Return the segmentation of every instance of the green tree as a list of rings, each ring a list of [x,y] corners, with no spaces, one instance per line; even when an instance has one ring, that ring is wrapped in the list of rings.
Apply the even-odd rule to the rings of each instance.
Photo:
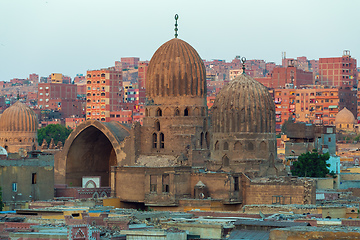
[[[308,152],[299,156],[297,161],[293,163],[293,167],[291,171],[294,176],[305,177],[325,177],[328,173],[329,175],[329,170],[327,167],[331,166],[325,162],[330,158],[330,157],[329,153],[321,154],[319,154],[314,148],[313,152]]]
[[[39,145],[41,145],[43,141],[44,138],[47,142],[49,144],[52,138],[54,139],[54,143],[57,144],[58,141],[60,141],[64,144],[65,141],[71,132],[73,130],[71,129],[59,124],[50,124],[45,127],[38,130],[38,139]]]

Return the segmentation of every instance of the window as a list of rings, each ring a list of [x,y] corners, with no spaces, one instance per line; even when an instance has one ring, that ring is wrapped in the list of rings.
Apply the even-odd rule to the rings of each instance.
[[[234,177],[234,191],[239,191],[239,177]]]
[[[155,193],[157,192],[157,176],[153,175],[150,175],[150,192]]]
[[[163,174],[162,177],[162,192],[167,193],[169,192],[169,174]]]
[[[37,174],[36,173],[32,173],[32,184],[36,184],[37,182]]]
[[[160,133],[160,148],[164,148],[164,134],[162,133]]]
[[[189,116],[189,112],[188,108],[185,108],[184,112],[184,116]]]
[[[159,107],[156,112],[156,116],[162,116],[162,111]]]
[[[153,142],[152,146],[153,148],[157,148],[157,134],[155,133],[153,133]]]
[[[224,141],[223,150],[229,150],[229,145],[226,141],[225,143]]]
[[[219,142],[217,140],[214,147],[216,149],[214,150],[219,150]]]
[[[13,192],[17,192],[17,183],[12,183],[12,190]]]

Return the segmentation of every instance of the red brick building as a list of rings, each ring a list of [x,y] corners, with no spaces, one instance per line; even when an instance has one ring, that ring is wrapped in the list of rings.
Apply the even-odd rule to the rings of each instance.
[[[138,82],[139,88],[141,88],[145,89],[146,83],[146,75],[148,67],[148,61],[139,61],[138,64]]]
[[[318,84],[322,85],[331,86],[349,86],[351,87],[356,86],[357,72],[357,63],[356,59],[352,58],[350,55],[350,51],[345,50],[342,57],[324,58],[319,58],[319,75]]]
[[[335,119],[336,115],[342,108],[346,107],[357,117],[357,100],[356,91],[348,87],[339,87],[327,88],[323,86],[317,85],[301,89],[274,89],[274,98],[276,114],[276,129],[279,133],[283,123],[290,118],[297,122],[302,122],[327,125],[335,125]]]
[[[72,84],[54,83],[38,83],[38,108],[44,110],[48,110],[59,111],[62,115],[63,119],[72,115],[82,115],[82,109],[81,102],[77,100],[77,86]]]
[[[269,88],[284,88],[288,85],[292,85],[295,87],[299,88],[300,86],[313,84],[313,76],[312,72],[307,72],[295,67],[296,66],[290,66],[286,67],[275,67],[272,72],[271,76],[271,80],[269,77],[261,78],[254,78],[258,81]]]

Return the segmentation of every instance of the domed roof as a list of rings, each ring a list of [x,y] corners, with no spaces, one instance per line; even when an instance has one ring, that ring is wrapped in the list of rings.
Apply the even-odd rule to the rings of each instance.
[[[8,156],[8,154],[5,148],[4,148],[0,146],[0,156],[5,156],[3,155]]]
[[[347,124],[355,124],[356,122],[355,118],[352,112],[345,107],[339,112],[338,112],[335,118],[335,122],[336,124],[340,123]]]
[[[269,133],[275,133],[275,106],[272,98],[269,93],[267,88],[251,77],[245,74],[241,74],[221,89],[216,98],[212,107],[212,116],[213,132],[246,132]]]
[[[37,130],[37,118],[33,110],[28,107],[24,104],[19,101],[17,101],[17,102],[4,111],[0,119],[0,131],[5,132],[9,131],[24,132],[36,132]]]
[[[158,49],[154,54],[149,63],[146,78],[146,90],[148,98],[156,97],[177,96],[199,96],[203,97],[206,96],[206,75],[204,63],[195,49],[189,44],[184,41],[177,38],[175,38],[165,43],[161,46]]]

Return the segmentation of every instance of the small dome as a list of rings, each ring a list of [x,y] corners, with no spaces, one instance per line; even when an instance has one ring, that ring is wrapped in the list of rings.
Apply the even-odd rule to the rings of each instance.
[[[165,43],[161,46],[158,49],[154,54],[149,63],[146,78],[146,92],[148,98],[158,97],[179,96],[199,96],[203,97],[206,96],[206,75],[204,63],[195,49],[189,44],[184,41],[177,38],[175,38]]]
[[[6,150],[4,150],[6,149],[0,146],[0,156],[5,156],[3,155],[8,156],[8,154]]]
[[[338,124],[355,124],[356,122],[355,118],[352,112],[345,107],[339,112],[338,113],[335,118],[335,123]]]
[[[245,132],[268,133],[275,133],[275,106],[272,98],[269,93],[267,88],[251,77],[245,74],[242,74],[238,76],[228,84],[222,88],[215,99],[212,109],[213,115],[212,113],[213,132],[221,132],[225,133],[232,132]]]
[[[18,101],[2,113],[0,120],[0,131],[3,132],[36,132],[37,130],[37,118],[33,110],[28,107],[24,104],[19,101]]]

